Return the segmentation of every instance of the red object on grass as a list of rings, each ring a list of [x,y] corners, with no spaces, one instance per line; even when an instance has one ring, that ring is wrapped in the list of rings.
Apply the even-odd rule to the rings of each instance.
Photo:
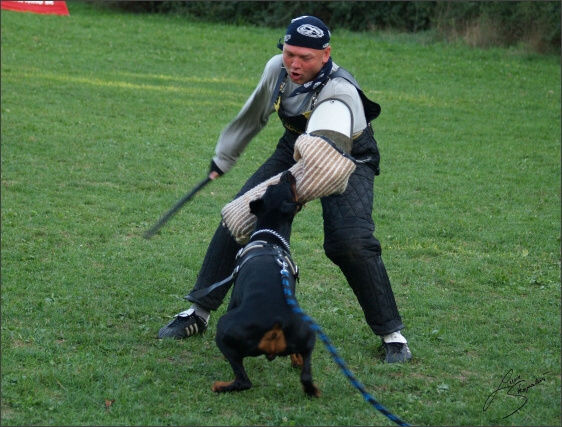
[[[1,9],[6,10],[44,14],[48,14],[69,15],[68,9],[65,1],[1,1]]]

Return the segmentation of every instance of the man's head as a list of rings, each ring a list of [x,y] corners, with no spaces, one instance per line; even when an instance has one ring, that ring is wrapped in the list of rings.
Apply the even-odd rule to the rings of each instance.
[[[301,85],[313,79],[330,57],[331,47],[329,46],[330,38],[330,32],[326,25],[319,19],[311,16],[301,16],[301,17],[293,19],[287,28],[282,47],[283,53],[283,62],[289,76],[293,82]]]

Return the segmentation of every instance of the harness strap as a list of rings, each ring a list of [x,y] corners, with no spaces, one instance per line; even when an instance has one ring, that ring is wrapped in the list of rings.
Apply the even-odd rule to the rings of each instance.
[[[276,111],[278,111],[280,107],[282,93],[284,92],[284,87],[286,83],[287,77],[288,79],[288,74],[284,66],[278,77],[275,87],[278,90],[273,92],[271,101],[271,105],[274,105]]]
[[[216,289],[222,286],[232,283],[237,272],[237,269],[235,268],[234,272],[228,277],[225,279],[212,285],[209,287],[198,290],[191,293],[191,296],[195,298],[202,298],[206,296]]]
[[[289,253],[278,245],[274,245],[261,240],[251,242],[240,250],[236,257],[239,260],[231,275],[224,279],[206,288],[195,291],[191,293],[191,296],[195,298],[201,298],[206,296],[216,289],[223,286],[232,284],[242,267],[251,259],[260,256],[275,256],[278,263],[282,268],[285,262],[290,268],[294,278],[298,281],[299,279],[299,273],[297,265],[293,261]],[[250,252],[254,249],[265,249],[264,251]]]

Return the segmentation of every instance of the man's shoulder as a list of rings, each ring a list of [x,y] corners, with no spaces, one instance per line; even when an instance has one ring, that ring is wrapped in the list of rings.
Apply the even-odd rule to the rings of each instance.
[[[356,80],[354,76],[346,69],[335,64],[334,65],[330,74],[330,78],[333,79],[341,78],[340,80],[342,79],[357,87],[359,87],[359,85]]]
[[[353,94],[357,92],[356,86],[347,78],[341,75],[333,76],[333,72],[325,87],[330,89],[328,90],[333,93],[340,93]]]
[[[270,58],[266,64],[265,69],[274,71],[279,72],[283,66],[282,58],[282,54],[277,54]]]

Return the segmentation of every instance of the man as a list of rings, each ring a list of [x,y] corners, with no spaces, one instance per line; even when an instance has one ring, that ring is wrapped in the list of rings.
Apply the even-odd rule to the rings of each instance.
[[[316,106],[326,99],[337,100],[348,106],[352,117],[352,141],[350,154],[357,164],[343,194],[321,197],[324,225],[324,250],[329,259],[341,269],[359,302],[368,324],[376,335],[380,336],[386,352],[386,363],[405,362],[412,358],[405,337],[399,332],[404,329],[381,255],[381,244],[374,236],[374,224],[372,218],[374,177],[379,174],[379,153],[370,122],[380,114],[380,106],[366,98],[351,74],[331,61],[330,31],[321,20],[310,16],[303,16],[293,20],[287,28],[283,44],[277,44],[283,53],[270,59],[256,88],[237,116],[221,133],[208,177],[214,180],[231,169],[249,142],[266,124],[270,115],[276,111],[286,129],[272,155],[245,184],[237,196],[242,195],[268,179],[295,165],[294,153],[295,141],[305,132],[308,119]],[[194,304],[189,309],[180,313],[167,325],[160,329],[158,337],[180,339],[205,332],[211,312],[218,308],[229,290],[229,286],[222,286],[205,295],[205,289],[227,278],[235,267],[235,256],[241,246],[222,223],[218,228],[210,243],[194,288],[185,298]]]

